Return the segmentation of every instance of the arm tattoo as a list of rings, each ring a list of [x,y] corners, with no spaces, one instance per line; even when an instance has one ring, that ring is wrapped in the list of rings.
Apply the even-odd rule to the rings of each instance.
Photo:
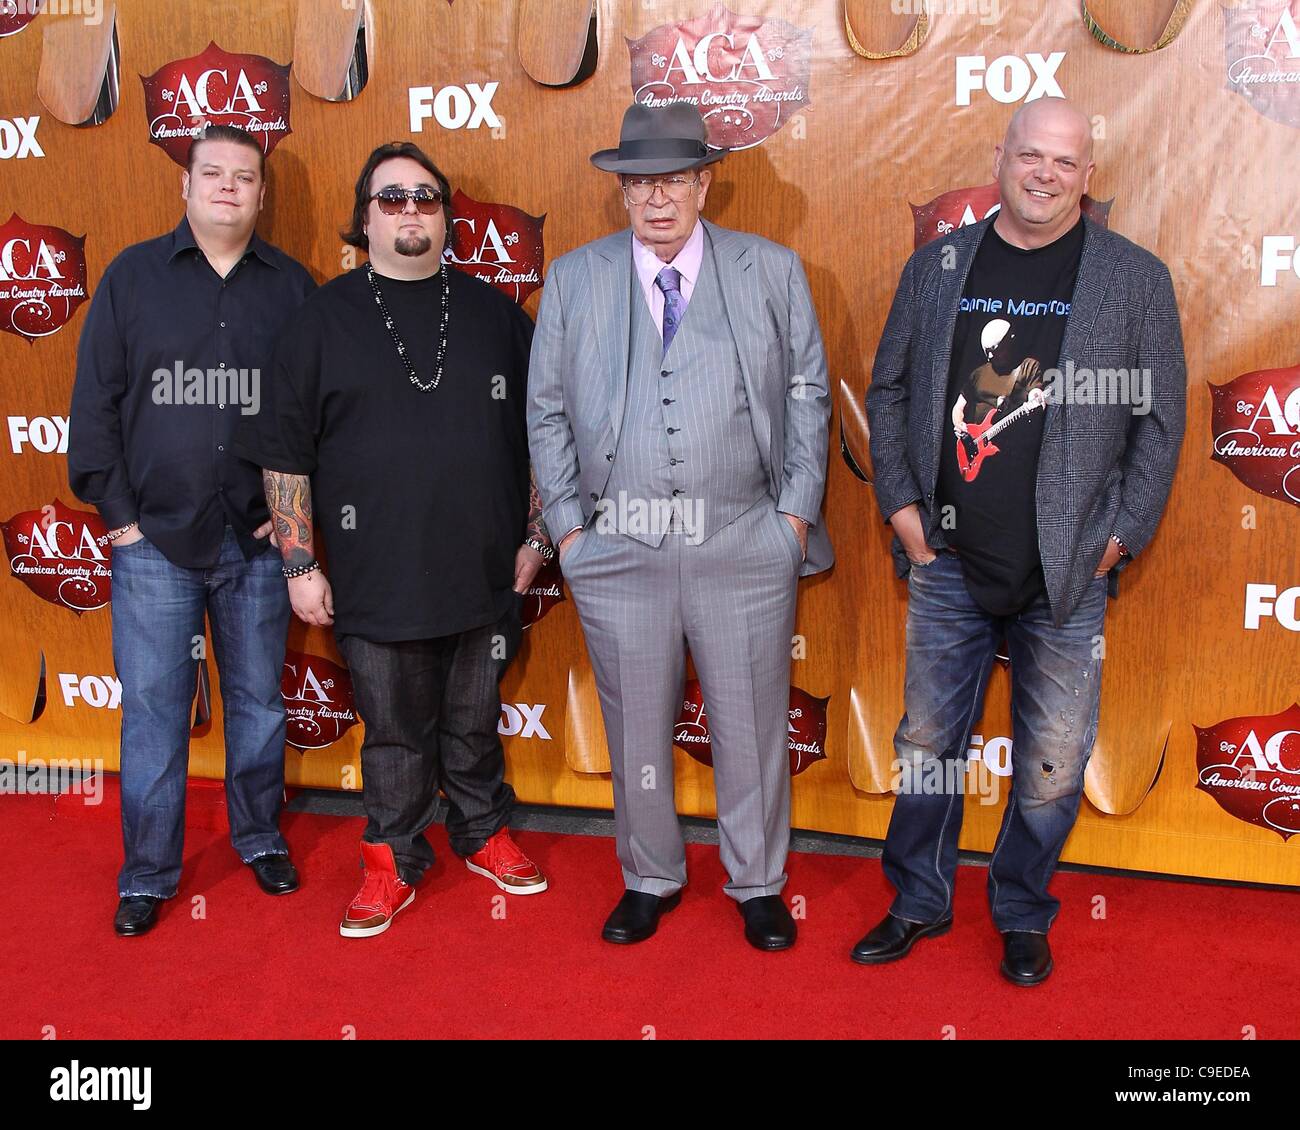
[[[285,566],[294,566],[308,563],[315,558],[312,520],[312,502],[310,482],[308,476],[263,470],[264,490]]]
[[[542,514],[542,504],[535,478],[530,468],[530,491],[529,514],[525,539],[535,538],[550,546],[551,542]]]

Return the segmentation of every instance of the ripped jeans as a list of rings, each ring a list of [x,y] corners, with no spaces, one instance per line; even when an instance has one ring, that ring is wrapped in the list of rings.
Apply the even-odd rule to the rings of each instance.
[[[1061,904],[1046,890],[1079,810],[1085,768],[1096,736],[1100,700],[1101,646],[1107,591],[1106,578],[1094,579],[1063,626],[1055,627],[1045,594],[1015,616],[1000,618],[985,612],[967,592],[958,558],[942,551],[932,563],[910,571],[904,715],[895,735],[897,793],[883,856],[884,871],[897,893],[889,913],[911,922],[934,923],[951,915],[965,787],[967,751],[972,728],[982,713],[985,690],[998,645],[1005,637],[1010,658],[1013,728],[1011,791],[988,869],[988,891],[993,921],[999,931],[1047,932]]]

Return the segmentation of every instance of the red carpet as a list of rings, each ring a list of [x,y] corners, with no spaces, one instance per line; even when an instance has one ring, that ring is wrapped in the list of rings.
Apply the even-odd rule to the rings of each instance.
[[[720,890],[724,879],[715,847],[688,846],[691,886],[652,940],[635,947],[614,947],[599,941],[600,925],[622,889],[610,839],[523,832],[518,838],[550,876],[550,892],[507,901],[504,921],[493,917],[495,889],[451,856],[441,827],[430,830],[440,860],[388,933],[371,940],[341,940],[336,922],[356,888],[360,820],[289,814],[284,830],[305,881],[299,893],[278,899],[263,895],[211,819],[196,811],[188,829],[183,884],[150,936],[119,940],[111,931],[121,850],[115,804],[85,809],[76,798],[0,797],[0,850],[8,861],[6,1003],[0,1014],[0,1037],[32,1039],[52,1025],[58,1038],[342,1038],[351,1026],[357,1039],[509,1037],[682,1038],[941,1038],[949,1025],[958,1038],[1239,1038],[1250,1024],[1261,1040],[1300,1036],[1293,995],[1300,898],[1288,892],[1062,873],[1053,888],[1065,904],[1052,935],[1058,970],[1046,985],[1028,991],[1004,983],[995,970],[1001,946],[988,918],[982,868],[961,869],[954,930],[895,965],[865,969],[849,962],[846,951],[885,910],[890,895],[877,861],[816,855],[792,855],[786,896],[803,895],[808,911],[792,951],[763,955],[743,943],[740,918]],[[1091,917],[1096,894],[1106,896],[1106,919]],[[207,917],[191,916],[200,895]]]

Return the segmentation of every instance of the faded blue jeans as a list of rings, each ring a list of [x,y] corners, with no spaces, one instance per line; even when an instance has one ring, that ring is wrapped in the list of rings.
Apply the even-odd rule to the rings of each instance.
[[[289,851],[277,827],[284,796],[285,714],[281,685],[290,607],[279,553],[272,548],[245,562],[232,530],[227,528],[217,565],[202,570],[175,566],[146,537],[112,551],[112,618],[114,663],[123,688],[120,775],[125,862],[119,876],[119,896],[145,895],[168,899],[176,894],[182,866],[185,797],[192,712],[205,611],[210,619],[224,712],[225,786],[232,843],[243,862]]]
[[[1085,768],[1094,743],[1098,722],[1106,578],[1095,578],[1063,626],[1055,627],[1045,594],[1014,617],[992,617],[968,594],[958,557],[941,551],[933,562],[910,571],[904,714],[894,738],[899,787],[883,854],[884,871],[897,893],[889,913],[908,922],[935,923],[950,916],[963,811],[966,759],[972,727],[982,713],[985,690],[998,645],[1005,636],[1010,660],[1013,723],[1011,791],[988,869],[988,891],[993,921],[999,931],[1047,932],[1061,905],[1046,890],[1079,810]]]

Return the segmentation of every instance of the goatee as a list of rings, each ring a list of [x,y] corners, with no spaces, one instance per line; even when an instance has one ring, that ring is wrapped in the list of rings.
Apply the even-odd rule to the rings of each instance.
[[[432,240],[426,233],[409,237],[401,236],[397,237],[393,248],[397,254],[408,257],[418,257],[427,253],[432,248]]]

